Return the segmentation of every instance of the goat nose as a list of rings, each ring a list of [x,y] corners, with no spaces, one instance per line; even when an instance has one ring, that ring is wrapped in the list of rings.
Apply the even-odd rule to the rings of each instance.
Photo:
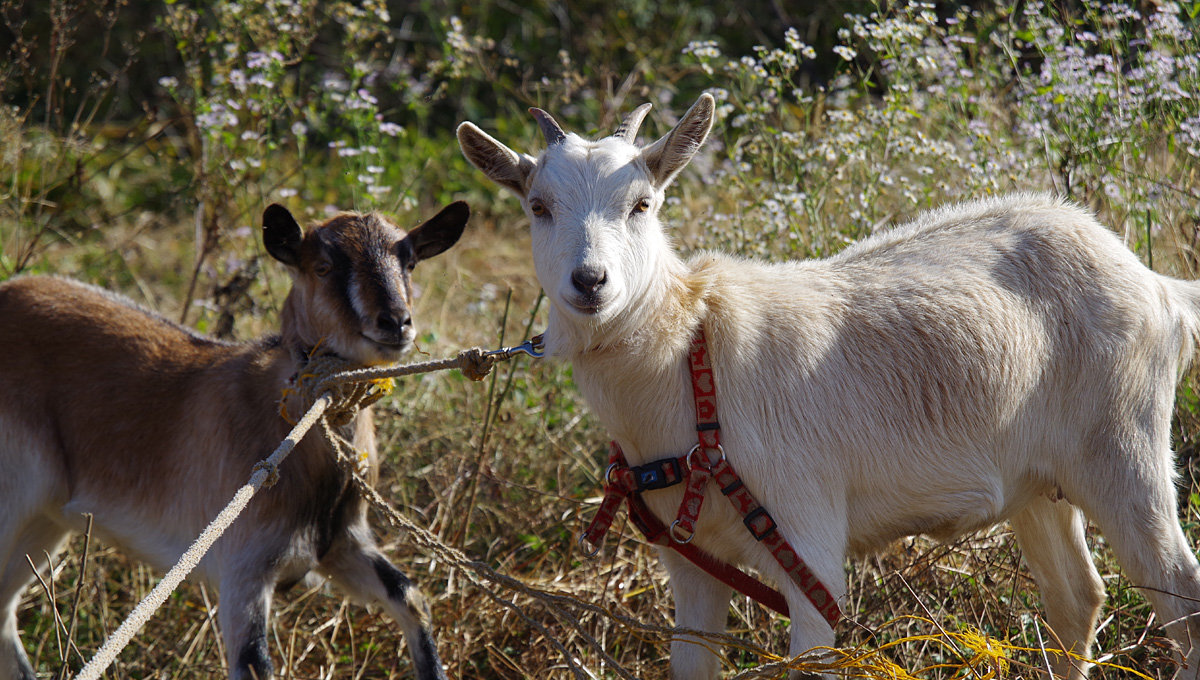
[[[578,267],[572,273],[571,279],[574,286],[579,292],[587,294],[595,293],[607,280],[607,274],[604,269],[593,267]]]
[[[400,333],[403,328],[411,325],[411,315],[406,311],[390,311],[379,314],[376,320],[377,329],[381,332],[390,335],[395,335]]]

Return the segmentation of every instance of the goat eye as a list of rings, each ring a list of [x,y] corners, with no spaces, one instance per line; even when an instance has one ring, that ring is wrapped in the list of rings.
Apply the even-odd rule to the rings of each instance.
[[[322,277],[327,276],[331,272],[332,268],[331,264],[326,262],[318,262],[314,267],[313,271],[317,276]]]
[[[535,199],[530,202],[530,210],[535,217],[544,217],[549,214],[549,210],[540,199]]]
[[[635,204],[632,210],[632,214],[645,213],[651,208],[651,200],[647,197],[643,197]]]

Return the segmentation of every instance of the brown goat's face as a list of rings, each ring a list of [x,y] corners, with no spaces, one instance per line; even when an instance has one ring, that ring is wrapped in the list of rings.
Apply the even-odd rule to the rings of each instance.
[[[270,254],[288,266],[294,280],[284,319],[284,339],[299,344],[301,349],[321,348],[356,363],[369,364],[392,362],[411,347],[416,333],[411,315],[412,301],[411,272],[418,262],[443,252],[459,239],[470,213],[465,203],[457,202],[407,234],[393,223],[377,214],[340,214],[302,235],[296,222],[284,208],[272,204],[264,214],[264,244]]]

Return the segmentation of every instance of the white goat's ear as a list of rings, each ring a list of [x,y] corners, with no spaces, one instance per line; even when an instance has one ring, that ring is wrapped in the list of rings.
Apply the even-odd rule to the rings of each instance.
[[[519,154],[484,132],[470,122],[463,122],[457,129],[457,137],[465,157],[493,181],[510,189],[523,198],[526,194],[526,181],[537,163],[534,159],[524,154]]]
[[[643,148],[642,156],[650,171],[658,188],[662,188],[669,184],[687,164],[704,143],[712,127],[715,107],[714,98],[706,92],[693,105],[674,128],[666,135],[655,142]]]

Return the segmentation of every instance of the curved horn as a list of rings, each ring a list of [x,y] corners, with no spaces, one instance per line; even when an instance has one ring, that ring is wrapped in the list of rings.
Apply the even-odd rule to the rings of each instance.
[[[638,130],[652,106],[649,102],[638,107],[628,115],[611,136],[621,139],[631,144],[634,143]]]
[[[535,107],[528,110],[536,119],[546,139],[548,145],[552,146],[561,142],[565,139],[566,134],[555,120],[548,113],[541,109]]]

